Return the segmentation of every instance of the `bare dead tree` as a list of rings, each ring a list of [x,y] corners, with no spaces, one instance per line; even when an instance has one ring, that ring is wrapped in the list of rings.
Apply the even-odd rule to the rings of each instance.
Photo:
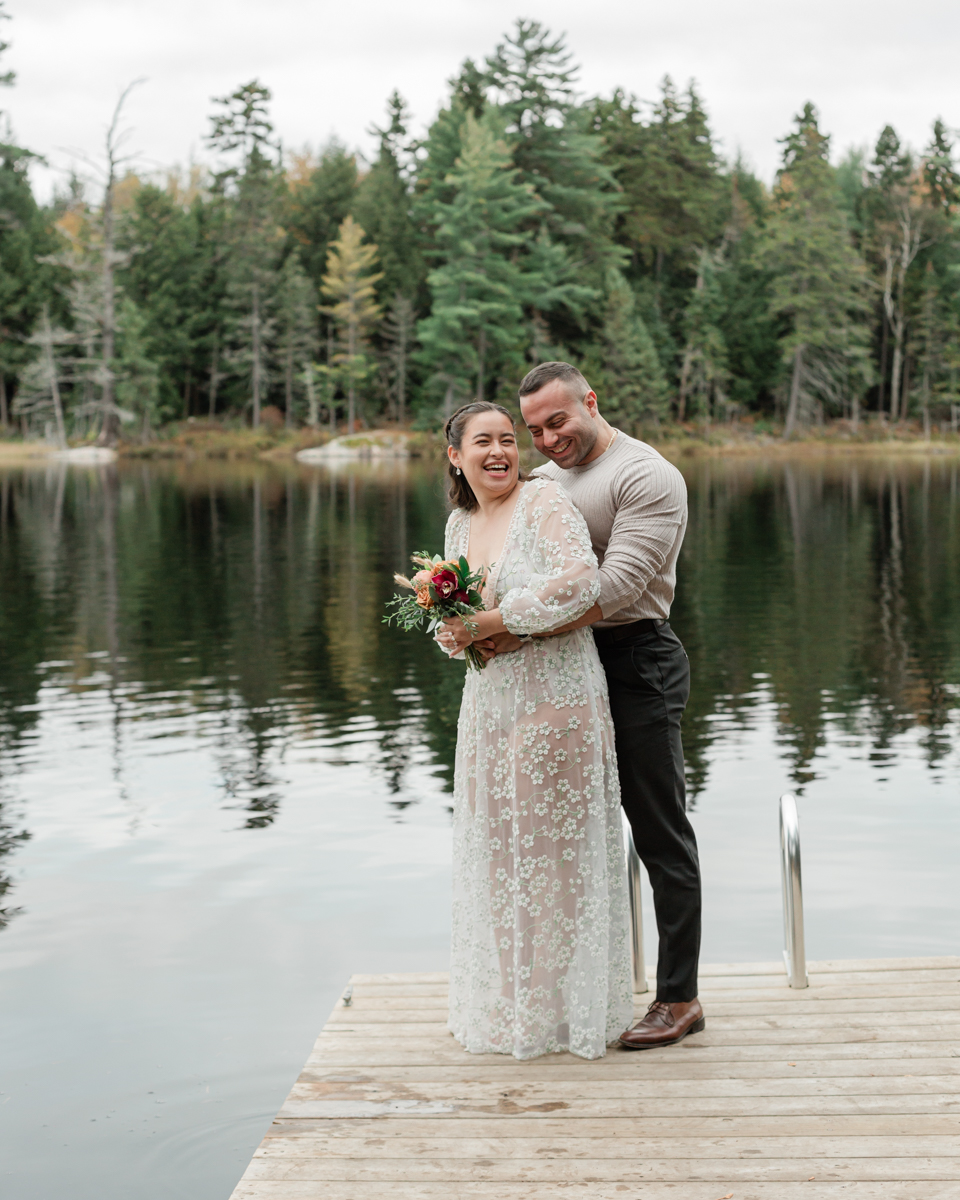
[[[932,243],[932,238],[924,239],[932,212],[921,198],[918,181],[913,178],[897,189],[893,220],[887,227],[882,249],[884,264],[883,307],[894,342],[890,389],[890,420],[897,422],[906,406],[902,383],[905,348],[906,322],[906,283],[909,270],[920,251]]]
[[[120,151],[127,134],[119,128],[122,109],[130,93],[143,80],[136,80],[128,85],[120,95],[105,140],[105,171],[106,177],[102,211],[102,304],[101,371],[100,375],[103,416],[98,445],[113,446],[119,437],[120,417],[115,398],[115,377],[113,369],[117,333],[116,310],[115,269],[119,261],[116,249],[116,222],[115,217],[116,187],[120,167],[133,159],[133,155],[121,155]]]

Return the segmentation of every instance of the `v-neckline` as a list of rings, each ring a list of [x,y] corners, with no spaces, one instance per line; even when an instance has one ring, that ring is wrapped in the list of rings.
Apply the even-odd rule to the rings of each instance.
[[[517,514],[524,485],[522,481],[518,486],[516,500],[508,523],[499,555],[490,565],[490,574],[484,586],[485,600],[496,599],[496,588],[505,552],[510,540]],[[462,552],[469,562],[468,554],[473,513],[468,514],[466,525],[466,537]]]

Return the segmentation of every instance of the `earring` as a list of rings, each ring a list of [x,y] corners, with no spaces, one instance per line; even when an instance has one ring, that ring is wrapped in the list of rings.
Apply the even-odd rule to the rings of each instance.
[[[456,469],[456,475],[459,476],[461,475],[461,470],[458,466]]]

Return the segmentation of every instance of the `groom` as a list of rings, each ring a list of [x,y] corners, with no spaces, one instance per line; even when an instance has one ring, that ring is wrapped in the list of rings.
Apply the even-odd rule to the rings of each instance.
[[[578,369],[564,362],[545,362],[528,372],[519,386],[520,408],[537,450],[550,461],[535,472],[560,482],[585,518],[600,565],[601,590],[598,603],[568,629],[591,625],[609,686],[624,809],[652,885],[659,937],[657,997],[644,1018],[620,1037],[624,1048],[641,1049],[673,1043],[705,1026],[697,995],[701,900],[697,842],[685,810],[685,782],[680,723],[689,693],[689,664],[682,644],[667,623],[675,590],[676,564],[687,521],[686,487],[682,475],[653,448],[611,427],[599,413],[596,395]],[[498,653],[516,649],[522,643],[508,633],[494,639]]]

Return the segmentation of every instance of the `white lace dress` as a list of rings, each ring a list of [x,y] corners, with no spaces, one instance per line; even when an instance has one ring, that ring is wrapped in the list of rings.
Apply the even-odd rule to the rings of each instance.
[[[495,657],[482,672],[467,672],[458,728],[453,814],[453,904],[449,1029],[468,1051],[505,1053],[523,1059],[567,1049],[584,1058],[598,1058],[632,1020],[628,900],[614,739],[605,677],[589,628],[561,636],[531,640],[516,652]],[[498,606],[508,630],[520,634],[545,632],[575,620],[594,604],[599,592],[598,569],[585,522],[564,491],[553,481],[535,478],[523,485],[501,555],[486,584],[486,607]],[[445,557],[467,555],[471,516],[457,509],[447,523]]]

